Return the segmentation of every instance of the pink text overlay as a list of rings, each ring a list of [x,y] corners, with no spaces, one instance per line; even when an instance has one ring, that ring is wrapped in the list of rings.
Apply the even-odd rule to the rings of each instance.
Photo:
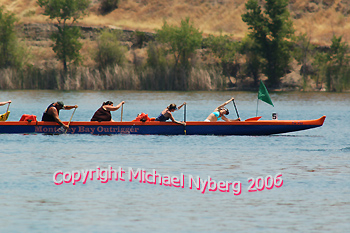
[[[55,172],[53,175],[54,184],[61,185],[65,183],[70,183],[74,185],[79,182],[85,184],[89,181],[99,181],[102,183],[107,183],[110,181],[137,181],[140,183],[158,185],[168,186],[170,187],[195,189],[199,191],[203,194],[206,192],[215,192],[232,193],[235,195],[241,195],[242,183],[239,181],[217,181],[208,176],[204,179],[198,176],[195,177],[191,175],[185,176],[182,172],[179,176],[163,175],[159,174],[154,168],[150,173],[144,169],[134,169],[130,167],[126,170],[121,167],[114,169],[109,164],[108,168],[102,168],[98,167],[95,169],[77,170],[65,172],[60,170]],[[248,192],[252,192],[261,191],[265,189],[271,189],[275,187],[279,188],[283,185],[282,174],[278,174],[274,177],[270,176],[253,178],[249,178],[248,181],[249,185]]]

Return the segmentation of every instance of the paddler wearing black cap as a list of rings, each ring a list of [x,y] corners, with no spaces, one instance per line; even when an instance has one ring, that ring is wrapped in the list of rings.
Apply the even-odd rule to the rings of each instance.
[[[187,125],[186,124],[185,122],[176,121],[172,115],[172,111],[173,112],[180,109],[185,105],[186,105],[186,102],[183,103],[183,104],[178,107],[177,108],[175,103],[171,104],[165,109],[164,109],[156,119],[156,121],[160,121],[164,122],[169,119],[173,120],[172,121],[172,122],[183,125]]]
[[[223,106],[225,106],[229,103],[234,100],[233,96],[231,99],[220,105],[205,119],[205,122],[215,122],[222,119],[222,120],[227,121],[238,121],[242,120],[240,118],[234,119],[228,119],[228,118],[224,116],[229,114],[229,110],[228,109]]]
[[[69,126],[64,124],[59,118],[59,112],[61,109],[68,110],[72,109],[73,108],[78,108],[78,106],[77,105],[71,106],[67,106],[61,101],[57,101],[57,102],[50,104],[44,112],[42,117],[42,121],[45,121],[56,122],[62,126],[67,130],[69,127]]]

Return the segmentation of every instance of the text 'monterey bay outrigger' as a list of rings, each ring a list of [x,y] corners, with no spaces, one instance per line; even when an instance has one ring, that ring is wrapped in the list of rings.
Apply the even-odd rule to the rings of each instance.
[[[184,105],[184,120],[186,124],[180,124],[172,122],[153,121],[148,119],[137,118],[132,121],[122,121],[122,116],[120,122],[108,121],[71,121],[74,113],[72,115],[69,122],[62,122],[70,127],[65,131],[57,122],[37,121],[35,116],[24,117],[19,121],[7,121],[10,112],[7,110],[5,114],[0,115],[0,133],[33,133],[56,134],[66,133],[71,134],[95,134],[99,135],[106,134],[144,134],[167,135],[267,135],[284,133],[309,129],[322,126],[325,120],[326,116],[322,116],[321,118],[312,120],[261,120],[258,116],[241,121],[226,121],[222,122],[198,121],[186,121],[186,105]],[[265,86],[261,81],[258,97],[258,99],[273,105]],[[233,97],[232,100],[237,115],[240,120],[239,116]]]

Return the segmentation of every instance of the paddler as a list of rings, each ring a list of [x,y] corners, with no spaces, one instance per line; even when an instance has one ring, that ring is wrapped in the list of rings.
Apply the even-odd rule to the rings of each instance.
[[[112,118],[111,111],[115,111],[119,109],[124,103],[125,105],[125,101],[120,102],[117,106],[113,106],[113,102],[111,101],[105,101],[107,102],[103,102],[101,107],[96,111],[91,119],[91,121],[97,121],[101,122],[102,121],[113,121]]]
[[[241,121],[241,119],[240,118],[234,119],[228,119],[228,118],[224,116],[229,114],[229,110],[228,109],[223,106],[225,106],[229,103],[234,100],[233,96],[232,98],[219,106],[205,119],[205,122],[215,122],[219,120],[223,120],[228,122],[229,121]]]
[[[172,111],[173,112],[180,109],[185,105],[186,105],[186,102],[183,103],[183,104],[178,107],[175,106],[177,105],[173,103],[169,105],[166,109],[163,110],[160,114],[155,120],[155,121],[159,121],[164,122],[169,119],[171,119],[172,122],[186,126],[185,125],[187,124],[184,122],[176,121],[172,115]]]
[[[75,108],[79,108],[78,107],[77,105],[71,106],[67,106],[61,101],[57,101],[57,102],[50,104],[44,112],[42,117],[42,121],[56,122],[62,126],[66,131],[69,127],[69,126],[64,124],[59,118],[59,112],[61,109],[68,110]]]

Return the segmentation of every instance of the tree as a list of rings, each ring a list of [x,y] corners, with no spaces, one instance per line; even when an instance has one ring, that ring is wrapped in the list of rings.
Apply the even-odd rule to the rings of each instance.
[[[301,68],[300,72],[303,78],[303,87],[305,90],[306,86],[307,80],[307,75],[310,73],[308,68],[310,67],[310,61],[312,57],[312,54],[315,50],[315,46],[311,44],[311,38],[306,35],[308,34],[301,34],[295,38],[295,47],[293,53],[294,57],[298,63],[301,67]]]
[[[126,52],[126,48],[122,46],[121,45],[118,38],[119,37],[118,32],[114,31],[115,32],[109,32],[108,30],[104,30],[101,34],[97,40],[97,49],[95,57],[95,61],[98,65],[99,69],[104,70],[109,67],[111,67],[116,65],[123,66],[126,60],[125,54]]]
[[[332,40],[332,44],[329,51],[318,54],[315,60],[314,64],[318,71],[319,76],[323,77],[328,91],[341,91],[346,88],[349,88],[350,84],[350,80],[349,77],[350,71],[349,67],[350,63],[349,48],[348,44],[346,42],[342,42],[342,36],[337,37],[333,36]]]
[[[266,0],[265,9],[263,12],[257,0],[249,0],[246,4],[247,13],[242,14],[242,20],[247,23],[250,31],[249,36],[251,36],[257,44],[257,51],[265,61],[263,72],[268,77],[268,81],[271,86],[278,87],[280,84],[280,78],[288,71],[291,56],[290,53],[291,42],[290,41],[294,32],[292,22],[290,19],[289,11],[287,10],[288,0]]]
[[[209,36],[206,41],[206,47],[207,47],[212,51],[213,55],[219,59],[220,59],[224,75],[225,75],[229,78],[231,75],[236,76],[238,69],[239,66],[236,61],[237,60],[237,56],[236,56],[238,48],[239,47],[237,42],[233,41],[231,37],[226,35],[222,35],[218,36],[209,35]]]
[[[168,25],[166,21],[164,23],[161,29],[157,31],[156,40],[166,46],[166,52],[172,54],[174,58],[175,67],[174,68],[175,73],[183,72],[181,83],[186,90],[187,82],[187,77],[192,67],[191,63],[191,59],[194,56],[197,49],[200,48],[202,41],[202,33],[192,25],[191,26],[189,22],[189,18],[184,19],[186,20],[181,20],[181,24],[180,27]]]
[[[317,87],[319,83],[325,83],[327,91],[341,91],[350,87],[350,64],[349,47],[347,43],[342,41],[342,36],[337,37],[333,35],[332,41],[332,45],[328,51],[316,53],[315,59],[312,64],[315,69],[314,77],[317,85]]]
[[[0,7],[0,68],[7,68],[11,67],[19,69],[23,67],[27,59],[29,54],[25,47],[19,42],[15,28],[15,25],[18,21],[14,14],[10,12],[5,12],[4,7]]]
[[[323,84],[323,78],[326,72],[326,68],[325,66],[327,58],[326,57],[326,53],[324,52],[316,52],[314,59],[312,63],[312,66],[315,71],[312,76],[316,83],[316,88],[321,89]]]
[[[37,2],[40,7],[44,9],[43,15],[49,16],[51,20],[55,19],[58,23],[58,31],[52,34],[51,38],[54,42],[53,49],[55,52],[58,59],[62,61],[65,73],[67,73],[67,63],[73,63],[78,64],[80,61],[80,54],[79,52],[83,45],[78,41],[81,36],[79,28],[73,26],[86,14],[89,6],[90,2],[89,0],[38,0]]]
[[[164,49],[162,47],[158,46],[153,42],[150,42],[148,46],[147,47],[147,65],[153,69],[158,70],[164,70],[168,65]]]
[[[342,91],[343,88],[349,87],[349,67],[350,63],[349,48],[348,44],[346,42],[342,42],[342,36],[337,37],[334,35],[332,39],[332,43],[330,51],[327,55],[328,64],[327,65],[328,70],[326,78],[327,89],[333,91]]]
[[[239,49],[241,54],[245,55],[245,63],[243,66],[243,72],[254,79],[254,86],[257,87],[259,86],[259,76],[263,61],[262,63],[262,59],[256,51],[257,51],[257,45],[251,37],[247,36],[246,35],[241,42]]]

